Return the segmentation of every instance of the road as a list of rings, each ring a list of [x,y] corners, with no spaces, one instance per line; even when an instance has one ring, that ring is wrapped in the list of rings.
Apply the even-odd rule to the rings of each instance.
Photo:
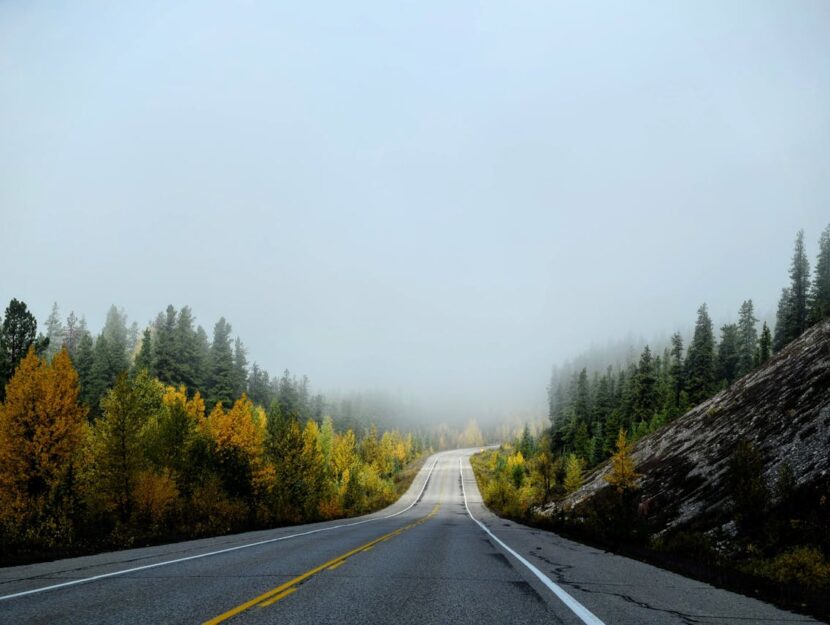
[[[546,623],[577,625],[809,623],[819,622],[645,564],[568,541],[558,536],[499,519],[484,508],[468,459],[474,449],[439,453],[428,460],[403,498],[385,510],[362,518],[284,528],[0,569],[0,622],[54,625],[65,623],[116,623],[148,625],[157,623],[312,624]]]

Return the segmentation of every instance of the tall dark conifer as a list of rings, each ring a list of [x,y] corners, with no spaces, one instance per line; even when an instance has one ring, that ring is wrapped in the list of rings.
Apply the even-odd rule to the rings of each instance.
[[[830,225],[822,233],[819,242],[819,247],[811,293],[811,316],[810,320],[814,323],[822,319],[830,317]]]
[[[710,397],[716,388],[715,377],[715,347],[712,323],[705,303],[699,309],[693,339],[688,351],[686,362],[686,373],[688,394],[691,404],[695,405]]]
[[[751,299],[743,302],[740,309],[738,323],[738,359],[737,376],[740,377],[749,372],[753,367],[757,348],[758,336],[756,325],[758,321],[754,314],[754,306]]]
[[[209,367],[208,382],[206,391],[209,405],[212,406],[221,401],[225,407],[231,406],[235,398],[236,382],[230,334],[232,329],[223,316],[216,324],[214,328],[214,334],[209,356]]]

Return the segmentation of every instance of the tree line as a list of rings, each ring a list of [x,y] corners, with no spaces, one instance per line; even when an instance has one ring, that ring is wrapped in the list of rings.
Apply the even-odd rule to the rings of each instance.
[[[170,307],[139,337],[135,324],[128,328],[124,312],[112,307],[102,331],[94,340],[84,321],[71,314],[64,324],[54,307],[42,335],[23,301],[11,300],[0,325],[0,364],[3,380],[0,407],[0,543],[7,558],[21,552],[122,546],[164,538],[206,535],[362,513],[393,502],[413,472],[404,467],[425,450],[419,438],[393,430],[338,428],[332,418],[324,415],[324,398],[311,393],[307,378],[298,379],[287,372],[275,379],[255,364],[248,368],[244,346],[239,339],[231,341],[231,326],[222,318],[214,328],[213,341],[208,344],[204,330],[194,327],[191,309]]]
[[[564,380],[553,374],[548,388],[551,448],[554,454],[574,455],[586,468],[608,458],[614,451],[621,428],[632,442],[721,391],[763,363],[812,325],[830,316],[830,225],[820,236],[815,270],[811,278],[810,265],[805,251],[803,230],[797,234],[789,271],[790,285],[782,290],[774,330],[765,322],[759,327],[752,299],[745,300],[739,308],[736,322],[722,325],[718,339],[705,303],[699,308],[690,344],[686,347],[680,333],[675,333],[662,353],[654,354],[647,344],[636,361],[624,366],[609,366],[603,371],[589,371],[586,367]]]

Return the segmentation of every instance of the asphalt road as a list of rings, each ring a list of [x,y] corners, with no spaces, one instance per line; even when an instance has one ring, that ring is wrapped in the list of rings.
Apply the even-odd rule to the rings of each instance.
[[[578,625],[812,623],[816,621],[643,564],[495,517],[483,507],[467,457],[474,450],[443,452],[428,460],[404,498],[384,511],[356,519],[306,525],[0,569],[0,623],[131,623],[145,625],[160,623],[401,624],[462,623],[561,623]]]

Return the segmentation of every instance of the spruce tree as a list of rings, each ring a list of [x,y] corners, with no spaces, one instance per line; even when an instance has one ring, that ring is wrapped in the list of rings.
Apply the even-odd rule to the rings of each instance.
[[[754,306],[751,299],[743,302],[740,309],[738,323],[738,359],[737,376],[740,377],[749,372],[753,367],[757,348],[758,336],[756,325],[758,320],[754,315]]]
[[[815,323],[822,319],[830,317],[830,225],[822,233],[819,242],[819,250],[816,261],[815,273],[811,293],[811,321]]]
[[[206,392],[209,375],[210,349],[207,333],[200,324],[196,330],[194,342],[195,347],[193,365],[193,375],[195,383],[195,387],[201,391],[202,395],[206,396]]]
[[[797,234],[790,271],[791,285],[791,295],[792,333],[788,338],[788,342],[800,336],[808,326],[808,313],[810,278],[809,262],[804,248],[804,233],[802,229]]]
[[[790,341],[794,331],[793,315],[792,310],[792,297],[790,288],[783,288],[781,294],[778,305],[776,317],[776,322],[773,341],[773,348],[775,352],[779,351]]]
[[[231,325],[223,317],[215,324],[213,340],[210,349],[208,382],[206,391],[209,406],[213,406],[219,402],[228,407],[232,406],[236,388],[236,381],[233,355],[230,336],[231,332]]]
[[[144,370],[152,374],[154,370],[153,355],[153,348],[152,333],[148,326],[143,333],[140,348],[134,363],[134,371],[137,372]]]
[[[79,377],[80,391],[80,397],[82,402],[88,407],[92,405],[92,372],[94,360],[94,342],[89,332],[84,332],[79,338],[75,356],[73,361]]]
[[[769,359],[772,352],[772,336],[769,328],[766,322],[764,322],[759,341],[757,365],[763,364]]]
[[[190,306],[184,306],[179,312],[176,322],[174,339],[177,376],[177,382],[194,391],[200,386],[202,380],[200,376],[201,368],[198,340],[194,325],[194,319]]]
[[[46,322],[46,335],[49,340],[49,344],[45,351],[46,360],[51,361],[52,357],[60,351],[64,344],[66,339],[66,330],[62,322],[57,302],[54,302],[49,316]]]
[[[648,421],[652,418],[657,409],[658,404],[656,392],[657,378],[650,348],[646,345],[640,357],[634,382],[633,411],[634,422]]]
[[[127,317],[124,312],[113,305],[108,311],[104,327],[101,335],[106,339],[105,343],[108,349],[107,362],[107,369],[111,375],[111,379],[107,386],[108,389],[114,382],[117,375],[129,369],[130,359],[128,352],[128,340]]]
[[[81,319],[79,320],[73,310],[67,318],[65,329],[65,344],[70,357],[74,362],[77,356],[77,352],[80,340],[83,334],[87,332],[85,320]]]
[[[732,384],[738,378],[740,359],[740,353],[739,330],[737,324],[726,324],[721,329],[721,339],[718,349],[718,378],[722,387],[726,387]]]
[[[683,355],[684,350],[682,337],[679,333],[675,333],[671,338],[671,348],[670,352],[671,358],[671,363],[669,371],[672,384],[674,406],[676,414],[680,412],[681,400],[681,395],[685,389],[685,375]]]
[[[176,386],[181,383],[178,374],[178,363],[177,359],[175,329],[177,318],[176,308],[169,304],[165,312],[158,315],[155,322],[155,335],[153,343],[153,361],[154,367],[151,373],[164,384]]]
[[[4,369],[0,373],[0,400],[4,398],[6,384],[11,378],[19,363],[27,353],[30,346],[34,344],[38,351],[46,345],[40,345],[37,339],[37,323],[34,316],[30,313],[25,303],[16,299],[12,299],[5,311],[0,329],[0,349],[3,353],[3,357],[0,361]]]
[[[248,369],[247,364],[246,350],[241,340],[237,337],[234,342],[234,356],[233,360],[234,372],[234,396],[238,397],[247,392]]]
[[[689,400],[694,406],[710,397],[716,388],[715,381],[715,348],[712,323],[705,303],[698,309],[698,316],[692,341],[688,351],[686,362],[686,374]]]

